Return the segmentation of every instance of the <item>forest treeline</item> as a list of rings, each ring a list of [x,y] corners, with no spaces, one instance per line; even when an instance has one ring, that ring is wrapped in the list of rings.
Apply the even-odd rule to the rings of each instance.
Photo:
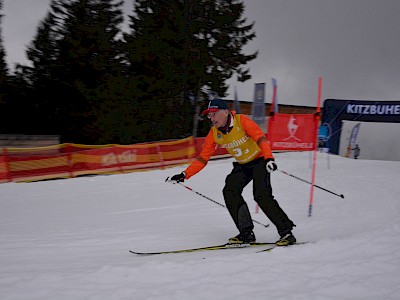
[[[60,135],[61,141],[86,144],[129,144],[159,140],[182,138],[195,134],[202,136],[208,131],[209,125],[206,121],[198,122],[198,129],[193,130],[197,115],[211,91],[224,97],[228,87],[225,81],[234,76],[242,82],[251,78],[247,63],[257,57],[257,52],[246,54],[242,50],[255,36],[254,23],[249,23],[243,16],[245,9],[243,1],[235,0],[132,0],[132,11],[124,14],[122,0],[52,0],[46,16],[40,22],[32,41],[27,41],[26,55],[29,65],[17,64],[11,73],[6,61],[7,55],[0,35],[0,134],[43,134]],[[0,0],[0,14],[4,16],[3,1]],[[122,30],[123,24],[127,24],[128,30]]]

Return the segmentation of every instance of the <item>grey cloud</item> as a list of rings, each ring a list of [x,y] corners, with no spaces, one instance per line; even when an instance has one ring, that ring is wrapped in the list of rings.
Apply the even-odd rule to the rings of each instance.
[[[380,100],[400,100],[400,42],[398,37],[400,30],[400,0],[249,0],[244,1],[246,9],[245,16],[249,23],[255,21],[256,38],[245,48],[247,53],[259,50],[259,57],[248,65],[254,78],[245,83],[239,83],[234,79],[229,80],[230,88],[226,98],[233,99],[235,85],[241,100],[252,101],[255,82],[266,82],[266,101],[269,102],[272,93],[271,84],[271,77],[278,79],[278,99],[281,104],[316,105],[318,79],[321,75],[324,79],[322,98]],[[2,34],[8,62],[10,67],[15,63],[26,63],[25,50],[35,34],[39,22],[45,15],[49,7],[50,0],[4,0]],[[132,9],[133,1],[125,0],[125,8],[128,14]]]

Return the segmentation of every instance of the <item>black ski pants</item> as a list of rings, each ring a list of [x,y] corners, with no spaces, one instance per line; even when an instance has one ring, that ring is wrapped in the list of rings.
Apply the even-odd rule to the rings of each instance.
[[[258,204],[261,209],[269,219],[276,227],[280,236],[290,232],[295,225],[293,223],[279,205],[273,196],[270,178],[270,174],[266,169],[266,161],[262,157],[245,164],[233,163],[233,169],[230,174],[226,177],[223,193],[224,199],[229,212],[232,218],[240,232],[248,230],[253,230],[254,226],[248,207],[242,196],[243,189],[253,180],[253,193],[254,199]]]

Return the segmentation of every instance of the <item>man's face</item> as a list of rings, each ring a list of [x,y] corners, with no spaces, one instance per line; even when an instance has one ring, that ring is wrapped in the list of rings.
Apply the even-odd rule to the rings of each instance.
[[[214,126],[218,128],[226,125],[227,119],[229,114],[229,110],[225,109],[226,110],[219,110],[215,112],[212,112],[208,114],[208,117],[211,121]]]

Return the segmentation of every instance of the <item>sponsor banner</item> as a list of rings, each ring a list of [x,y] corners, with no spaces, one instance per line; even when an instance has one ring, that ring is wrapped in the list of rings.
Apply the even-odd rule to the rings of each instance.
[[[267,137],[270,143],[272,150],[304,151],[316,150],[316,139],[315,124],[316,120],[313,114],[285,114],[277,113],[270,119],[268,133]]]
[[[339,154],[339,149],[343,120],[362,122],[400,123],[400,101],[375,101],[353,100],[346,100],[328,99],[324,101],[322,118],[322,122],[330,125],[332,129],[332,135],[328,143],[329,143],[330,151],[335,154]]]
[[[378,104],[356,104],[350,103],[346,105],[346,113],[349,114],[371,115],[400,115],[400,104],[382,104],[384,103]]]
[[[278,113],[278,106],[277,89],[277,80],[273,78],[272,77],[273,94],[272,100],[271,111]]]
[[[351,151],[355,148],[356,144],[356,141],[359,130],[361,123],[357,123],[352,129],[350,137],[349,142],[347,149],[346,155],[344,156],[349,157],[350,157]]]
[[[252,106],[252,120],[256,122],[262,129],[263,127],[264,129],[266,120],[265,113],[265,83],[256,83],[255,85],[255,89],[254,98]]]
[[[361,123],[359,123],[355,125],[352,130],[349,143],[350,146],[353,147],[356,145],[356,141],[359,130]]]

